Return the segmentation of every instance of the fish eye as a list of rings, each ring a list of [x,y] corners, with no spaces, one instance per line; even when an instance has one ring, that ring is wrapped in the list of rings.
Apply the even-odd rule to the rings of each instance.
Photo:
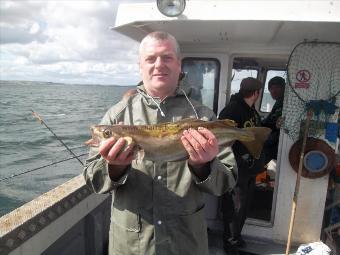
[[[107,138],[111,137],[112,135],[112,133],[110,129],[105,129],[103,132],[104,137]]]

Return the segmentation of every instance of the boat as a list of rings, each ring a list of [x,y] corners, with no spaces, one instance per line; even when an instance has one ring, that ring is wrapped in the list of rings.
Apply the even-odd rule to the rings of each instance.
[[[183,58],[182,65],[188,84],[195,84],[196,97],[218,114],[226,104],[237,87],[242,77],[255,76],[266,84],[269,78],[278,75],[287,78],[287,66],[292,52],[298,44],[305,42],[340,42],[340,5],[338,1],[278,1],[274,0],[262,1],[250,1],[188,0],[183,2],[178,13],[172,12],[178,3],[160,3],[164,1],[129,3],[120,3],[117,8],[116,19],[112,29],[139,42],[149,32],[160,30],[173,34],[180,44]],[[81,174],[0,218],[0,254],[22,255],[49,254],[105,254],[107,250],[111,196],[94,194],[86,185]],[[253,254],[285,254],[288,238],[292,212],[292,204],[297,176],[289,160],[289,153],[294,142],[286,132],[281,132],[277,160],[270,163],[265,176],[259,176],[253,205],[243,231],[247,244],[244,251]],[[325,235],[324,241],[335,251],[336,245],[329,232],[339,229],[339,225],[323,229],[329,178],[328,174],[316,178],[301,178],[299,196],[291,238],[291,248],[289,254],[294,254],[299,245],[318,241]],[[209,244],[212,254],[223,254],[221,234],[223,225],[219,208],[218,198],[206,195],[206,218],[209,229]],[[262,105],[259,99],[256,106],[262,116],[267,115],[271,105]],[[333,147],[339,159],[339,142]]]

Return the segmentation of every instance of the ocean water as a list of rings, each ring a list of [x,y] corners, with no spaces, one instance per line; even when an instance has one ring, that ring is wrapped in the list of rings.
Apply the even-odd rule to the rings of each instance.
[[[72,157],[70,153],[53,135],[49,130],[32,116],[31,109],[38,113],[50,128],[76,155],[87,154],[88,149],[83,143],[90,138],[90,126],[98,123],[108,108],[120,100],[123,93],[132,87],[89,85],[75,85],[34,82],[18,82],[0,81],[0,179],[60,161]],[[66,181],[82,173],[82,166],[77,159],[72,159],[0,182],[0,216],[5,214]],[[83,162],[87,155],[80,157]]]

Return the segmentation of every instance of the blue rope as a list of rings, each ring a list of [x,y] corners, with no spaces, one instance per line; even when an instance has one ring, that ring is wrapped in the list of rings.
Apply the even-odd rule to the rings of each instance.
[[[310,101],[306,103],[306,109],[308,110],[312,110],[315,116],[319,117],[320,113],[323,112],[327,115],[331,115],[335,114],[336,109],[338,108],[335,104],[335,97],[331,98],[333,99],[327,100],[310,100]]]
[[[328,141],[333,142],[335,143],[336,141],[339,130],[336,123],[328,123],[328,120],[329,116],[334,115],[336,111],[339,107],[335,105],[336,99],[334,96],[332,99],[328,100],[311,100],[305,104],[306,111],[312,110],[314,115],[315,115],[317,120],[319,120],[320,114],[323,112],[325,115],[325,121],[324,125],[325,131],[325,137]]]

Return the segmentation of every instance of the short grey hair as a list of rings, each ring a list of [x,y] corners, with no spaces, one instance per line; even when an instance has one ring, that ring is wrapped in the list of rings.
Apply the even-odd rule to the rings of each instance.
[[[174,36],[169,33],[161,31],[154,31],[145,36],[141,42],[139,48],[139,54],[140,56],[146,42],[150,40],[163,41],[168,40],[172,41],[173,44],[175,49],[175,52],[178,58],[182,57],[181,56],[180,48],[178,43]]]

